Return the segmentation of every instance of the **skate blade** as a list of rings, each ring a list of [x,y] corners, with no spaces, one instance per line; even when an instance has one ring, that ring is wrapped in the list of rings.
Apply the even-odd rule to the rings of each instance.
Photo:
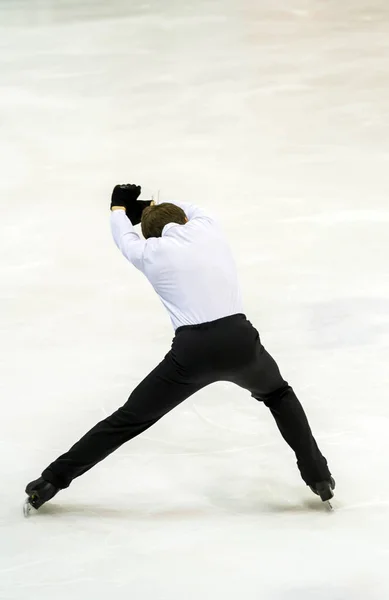
[[[33,511],[33,507],[30,503],[29,499],[27,498],[24,503],[23,506],[23,514],[25,518],[28,518],[30,516],[32,509]]]
[[[331,512],[335,511],[334,510],[332,503],[329,500],[324,503],[326,507],[327,511]]]

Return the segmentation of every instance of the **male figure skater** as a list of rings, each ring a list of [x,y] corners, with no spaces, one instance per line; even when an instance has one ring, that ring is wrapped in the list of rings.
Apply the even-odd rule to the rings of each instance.
[[[335,484],[324,457],[317,446],[303,409],[293,390],[283,379],[275,362],[262,345],[258,333],[243,313],[243,307],[235,264],[228,244],[216,221],[196,206],[166,203],[158,204],[138,200],[141,190],[140,186],[129,184],[114,186],[111,202],[111,226],[115,243],[127,259],[147,277],[169,313],[175,333],[171,348],[163,360],[134,390],[125,404],[111,415],[97,424],[72,447],[44,470],[41,477],[27,485],[27,505],[38,509],[58,492],[121,446],[144,431],[190,396],[209,384],[219,381],[228,381],[248,390],[256,400],[263,402],[270,410],[283,437],[295,453],[302,480],[325,502],[332,497]],[[144,240],[135,231],[134,226],[141,223]]]

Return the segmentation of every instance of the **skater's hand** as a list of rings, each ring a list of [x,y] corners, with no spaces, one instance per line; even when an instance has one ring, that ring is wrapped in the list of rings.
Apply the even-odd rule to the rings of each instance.
[[[141,187],[133,184],[125,184],[123,185],[116,185],[113,190],[111,202],[111,210],[115,210],[117,208],[124,208],[127,216],[133,225],[140,224],[143,211],[146,207],[150,206],[151,201],[139,201],[137,200],[141,192]]]
[[[116,185],[113,190],[111,200],[111,209],[114,207],[123,207],[127,208],[128,204],[137,200],[137,199],[141,193],[141,186],[136,185],[132,184],[124,184],[122,185]]]

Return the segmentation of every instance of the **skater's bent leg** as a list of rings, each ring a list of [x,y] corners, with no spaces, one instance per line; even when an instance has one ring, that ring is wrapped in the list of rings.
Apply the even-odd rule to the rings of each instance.
[[[169,353],[166,357],[135,389],[125,404],[111,415],[96,425],[87,433],[66,453],[61,456],[42,472],[43,478],[59,488],[68,487],[73,479],[83,474],[122,445],[147,429],[159,420],[163,416],[204,386],[182,380]]]
[[[249,390],[254,398],[264,403],[271,411],[281,435],[296,454],[298,466],[303,480],[309,485],[322,480],[328,480],[331,475],[325,458],[321,453],[314,438],[304,410],[293,390],[282,377],[275,361],[265,349],[260,345],[256,362],[244,373],[235,382],[242,387]]]

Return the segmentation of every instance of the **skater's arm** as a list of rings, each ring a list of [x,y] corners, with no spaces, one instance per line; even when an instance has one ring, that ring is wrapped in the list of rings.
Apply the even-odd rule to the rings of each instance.
[[[142,270],[144,248],[146,243],[135,231],[131,222],[126,215],[124,208],[115,207],[111,212],[111,228],[114,241],[116,245],[129,262],[131,262],[136,267]]]
[[[201,208],[195,205],[187,203],[178,202],[174,201],[173,203],[181,208],[185,213],[187,217],[189,222],[196,220],[202,220],[210,222],[215,222],[212,216],[208,214]]]

